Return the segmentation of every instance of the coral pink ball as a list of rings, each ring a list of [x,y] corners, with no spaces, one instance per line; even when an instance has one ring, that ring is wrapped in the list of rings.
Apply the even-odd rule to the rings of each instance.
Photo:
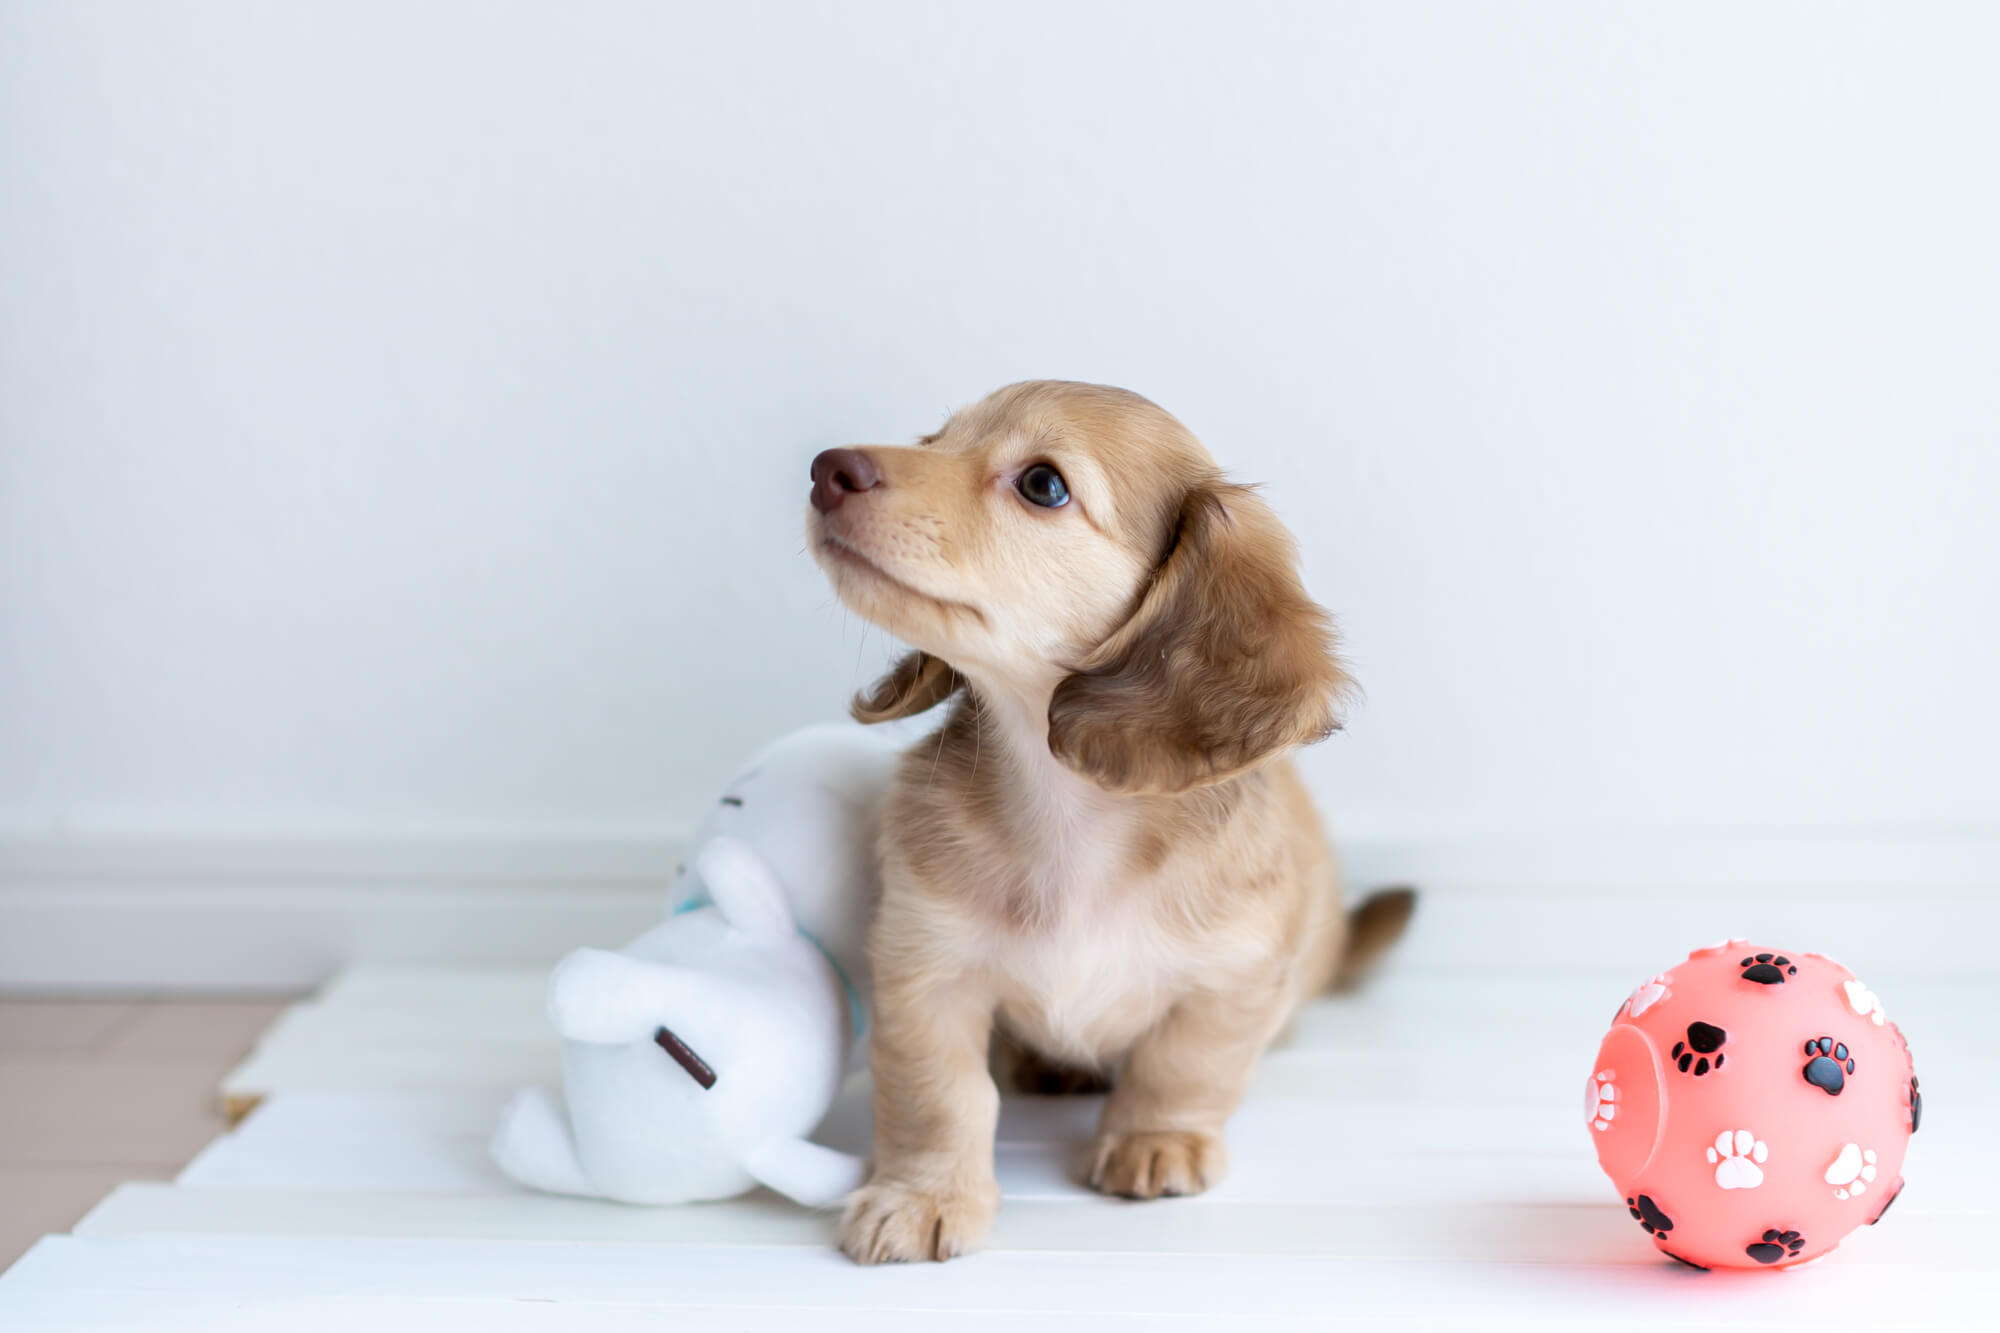
[[[1705,1268],[1786,1267],[1830,1251],[1858,1225],[1877,1222],[1904,1186],[1901,1173],[1909,1138],[1921,1121],[1921,1101],[1908,1046],[1876,996],[1847,969],[1823,955],[1791,953],[1733,941],[1692,952],[1687,961],[1641,985],[1623,1004],[1600,1048],[1586,1088],[1586,1120],[1604,1170],[1656,1247],[1671,1258]]]

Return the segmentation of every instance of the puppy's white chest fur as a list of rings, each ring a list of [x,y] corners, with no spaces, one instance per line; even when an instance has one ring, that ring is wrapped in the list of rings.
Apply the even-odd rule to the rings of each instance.
[[[1171,1003],[1181,978],[1179,960],[1144,914],[1108,904],[1101,911],[1070,913],[1052,926],[1016,935],[1000,949],[1000,1012],[1008,1027],[1032,1046],[1048,1054],[1085,1064],[1111,1059],[1155,1023]]]
[[[1172,937],[1159,914],[1157,896],[1129,870],[1130,824],[1116,804],[1098,792],[1056,788],[1036,818],[1024,824],[1018,866],[1031,909],[1022,924],[999,934],[992,960],[999,975],[1001,1015],[1017,1035],[1048,1054],[1088,1063],[1110,1058],[1129,1045],[1164,1013],[1183,980],[1187,944]]]

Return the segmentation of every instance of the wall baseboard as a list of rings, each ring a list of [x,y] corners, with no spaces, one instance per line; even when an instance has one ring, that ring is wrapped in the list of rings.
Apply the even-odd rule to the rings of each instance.
[[[311,987],[346,965],[500,967],[543,966],[580,943],[618,944],[658,920],[682,839],[665,833],[630,836],[144,840],[19,837],[0,839],[0,990],[288,991]],[[1987,903],[2000,897],[2000,830],[1924,833],[1661,834],[1349,832],[1340,839],[1349,882],[1357,891],[1387,883],[1417,883],[1431,894],[1466,899],[1459,919],[1473,921],[1478,899],[1565,899],[1577,910],[1654,910],[1668,900],[1704,906],[1719,921],[1730,905],[1751,895],[1812,907],[1853,906],[1920,891],[1933,900]]]
[[[683,839],[672,835],[548,837],[389,837],[83,839],[59,836],[0,838],[0,988],[30,990],[292,991],[312,986],[349,964],[493,966],[543,965],[580,943],[620,944],[659,918]]]

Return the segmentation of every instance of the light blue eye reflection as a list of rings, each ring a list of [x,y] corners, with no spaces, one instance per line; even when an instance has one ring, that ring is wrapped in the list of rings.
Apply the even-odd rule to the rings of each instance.
[[[1031,466],[1022,474],[1017,484],[1020,494],[1031,503],[1044,508],[1057,508],[1066,504],[1071,496],[1062,475],[1052,466],[1044,463]]]

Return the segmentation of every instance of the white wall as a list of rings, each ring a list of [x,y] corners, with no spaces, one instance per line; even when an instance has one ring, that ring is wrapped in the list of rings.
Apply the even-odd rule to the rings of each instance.
[[[1327,4],[117,4],[16,0],[0,8],[0,826],[20,834],[673,830],[735,757],[774,730],[835,711],[886,651],[838,610],[799,547],[807,459],[833,442],[908,439],[992,386],[1029,375],[1100,379],[1138,388],[1182,415],[1240,477],[1261,480],[1302,537],[1312,588],[1342,615],[1369,699],[1346,735],[1312,753],[1311,774],[1346,830],[1989,828],[2000,819],[2000,535],[2000,9],[1989,5]]]

